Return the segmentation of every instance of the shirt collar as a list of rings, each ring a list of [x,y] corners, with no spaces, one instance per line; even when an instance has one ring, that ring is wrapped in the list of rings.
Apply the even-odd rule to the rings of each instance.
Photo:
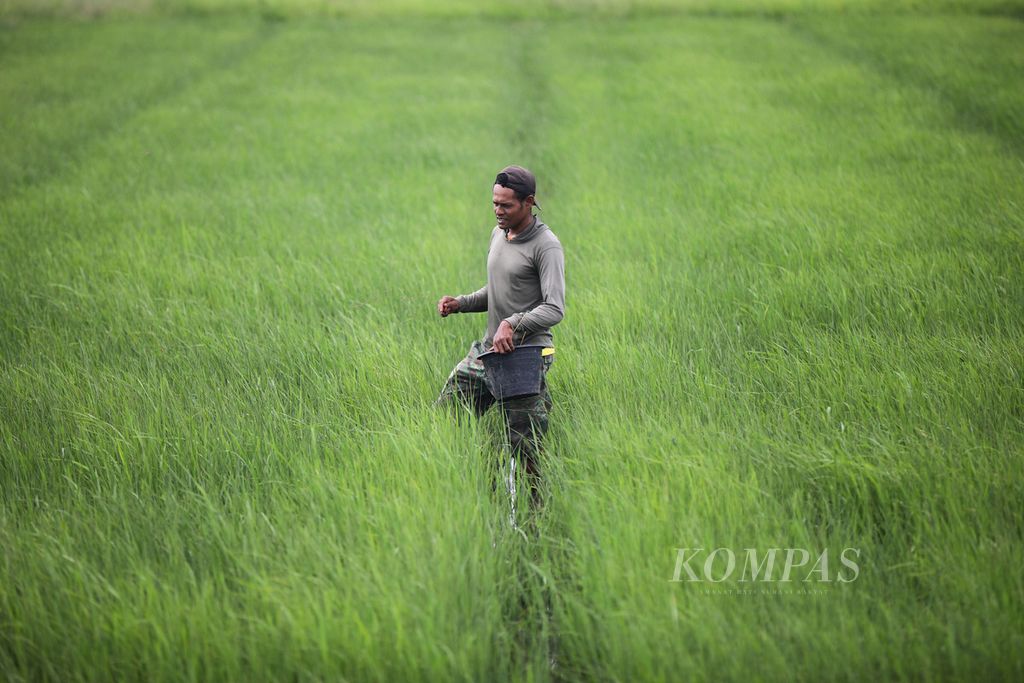
[[[506,242],[514,242],[518,243],[527,241],[533,237],[538,231],[540,226],[542,225],[537,216],[534,214],[532,224],[513,239],[510,240],[508,234],[508,229],[503,229]]]

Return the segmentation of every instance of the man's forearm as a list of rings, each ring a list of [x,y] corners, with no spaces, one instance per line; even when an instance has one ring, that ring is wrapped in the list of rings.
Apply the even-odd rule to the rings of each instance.
[[[472,293],[455,297],[459,304],[459,313],[482,312],[486,312],[488,308],[487,285]]]
[[[514,333],[518,336],[524,337],[539,330],[549,329],[560,322],[564,315],[561,307],[553,303],[545,302],[528,311],[514,314],[504,319],[512,326]]]

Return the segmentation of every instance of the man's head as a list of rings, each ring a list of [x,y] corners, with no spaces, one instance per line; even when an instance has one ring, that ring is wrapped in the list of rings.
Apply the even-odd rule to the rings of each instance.
[[[540,208],[535,199],[536,183],[534,175],[527,169],[517,166],[508,166],[498,173],[493,188],[493,205],[495,214],[500,228],[507,230],[519,227],[532,216],[532,207],[536,205]]]

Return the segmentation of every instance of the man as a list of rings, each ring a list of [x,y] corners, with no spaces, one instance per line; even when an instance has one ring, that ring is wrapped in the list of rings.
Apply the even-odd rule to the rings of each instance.
[[[475,292],[455,297],[443,296],[438,303],[438,312],[443,318],[453,313],[487,312],[487,329],[483,340],[474,341],[467,356],[456,365],[435,403],[448,406],[458,401],[472,409],[477,416],[483,415],[495,402],[486,382],[484,367],[478,356],[487,351],[509,353],[518,345],[543,345],[544,377],[555,359],[551,328],[562,320],[564,309],[564,258],[561,244],[549,228],[534,215],[536,184],[534,175],[528,169],[509,165],[497,175],[493,187],[493,206],[498,225],[492,230],[487,262],[487,284]],[[538,499],[539,456],[541,439],[548,429],[548,414],[553,406],[545,379],[541,379],[541,394],[500,402],[510,447],[528,474],[534,501]]]

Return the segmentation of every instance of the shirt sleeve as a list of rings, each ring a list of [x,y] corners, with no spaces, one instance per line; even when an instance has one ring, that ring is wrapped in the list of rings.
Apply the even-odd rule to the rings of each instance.
[[[536,331],[550,328],[562,320],[564,313],[565,282],[564,277],[564,255],[560,243],[546,249],[538,256],[537,267],[543,301],[531,310],[514,314],[505,319],[512,326],[515,337],[520,339]]]
[[[455,297],[459,304],[459,313],[484,312],[488,311],[488,304],[487,287],[485,284],[482,288],[470,294],[462,295]]]

